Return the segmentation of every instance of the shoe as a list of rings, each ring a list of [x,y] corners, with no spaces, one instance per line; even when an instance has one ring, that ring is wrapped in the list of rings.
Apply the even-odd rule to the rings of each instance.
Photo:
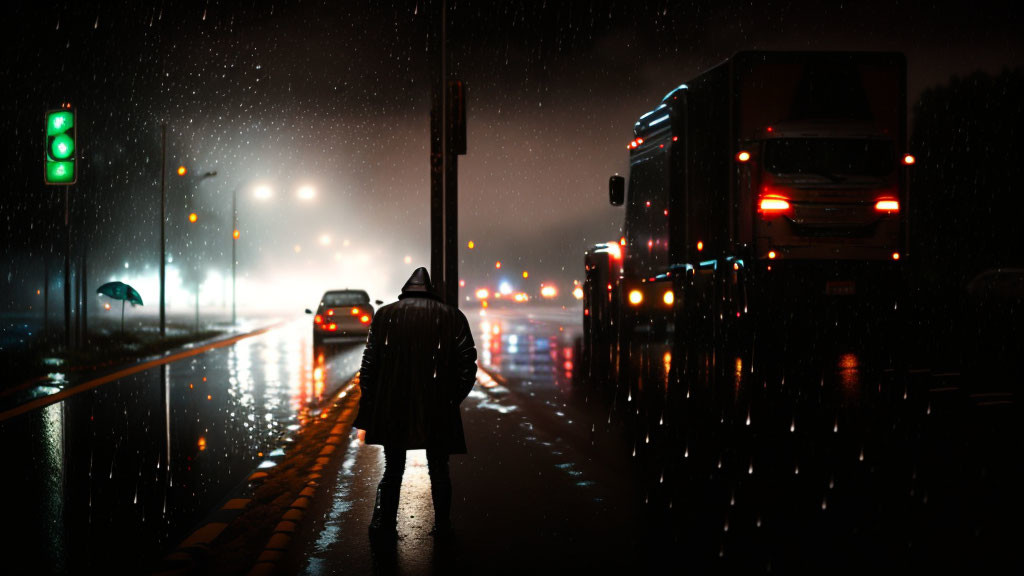
[[[369,528],[369,536],[374,539],[390,539],[397,538],[397,521],[398,505],[401,485],[393,485],[382,482],[378,486],[375,499],[373,514]]]
[[[450,513],[452,494],[452,489],[450,482],[431,482],[431,491],[435,520],[431,535],[438,539],[450,540],[454,534],[450,519]]]

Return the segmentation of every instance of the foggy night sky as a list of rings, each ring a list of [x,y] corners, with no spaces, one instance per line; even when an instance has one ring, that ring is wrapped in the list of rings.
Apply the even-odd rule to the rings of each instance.
[[[160,121],[168,122],[168,172],[182,162],[192,170],[188,178],[168,175],[168,249],[176,267],[200,258],[202,269],[230,275],[231,192],[239,189],[239,269],[242,304],[265,307],[268,294],[280,294],[277,306],[311,306],[324,289],[347,286],[368,288],[372,297],[390,301],[414,266],[429,266],[429,81],[424,2],[284,2],[42,2],[8,7],[0,68],[6,95],[0,104],[4,174],[0,208],[0,311],[22,310],[42,284],[42,256],[51,253],[51,268],[62,265],[62,189],[42,185],[42,112],[70,100],[79,112],[80,180],[73,190],[76,255],[88,237],[90,288],[112,278],[157,278],[159,227]],[[494,261],[502,261],[501,273],[533,293],[541,281],[556,281],[567,294],[573,279],[582,279],[582,255],[589,245],[618,237],[623,213],[607,204],[607,177],[626,170],[633,123],[671,88],[743,49],[894,50],[907,54],[910,109],[923,89],[980,69],[991,72],[1022,64],[1021,19],[1007,2],[934,3],[860,2],[830,6],[810,2],[640,1],[450,2],[452,75],[468,83],[468,155],[459,158],[461,274],[470,289],[499,280]],[[255,185],[268,184],[276,193],[268,203],[250,197]],[[294,194],[305,184],[318,190],[316,200],[303,203]],[[194,209],[201,221],[187,230],[184,216]],[[158,294],[142,290],[147,304],[156,304]],[[219,174],[198,184],[197,176],[208,170]]]

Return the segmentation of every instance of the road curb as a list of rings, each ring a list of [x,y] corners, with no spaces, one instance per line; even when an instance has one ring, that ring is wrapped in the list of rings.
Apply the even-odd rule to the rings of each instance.
[[[211,572],[224,573],[215,566],[217,559],[231,543],[228,534],[234,532],[244,533],[252,528],[241,529],[240,519],[248,515],[258,518],[265,525],[273,525],[269,536],[256,553],[250,553],[244,565],[232,566],[230,573],[258,575],[273,574],[284,557],[312,499],[317,493],[322,477],[321,472],[344,452],[335,449],[350,431],[353,414],[358,408],[358,373],[318,409],[311,412],[312,421],[303,426],[303,432],[310,434],[289,446],[293,449],[304,446],[290,458],[301,459],[295,468],[301,470],[302,488],[276,494],[270,502],[260,496],[260,488],[278,479],[278,467],[254,471],[231,492],[228,498],[220,507],[205,518],[203,524],[183,539],[179,545],[162,559],[152,574],[162,576],[182,576]],[[263,509],[271,511],[281,502],[290,502],[279,515],[260,518]],[[305,453],[318,440],[317,436],[325,436],[321,449]],[[330,430],[315,426],[323,422],[332,424]],[[289,463],[287,455],[280,464]]]

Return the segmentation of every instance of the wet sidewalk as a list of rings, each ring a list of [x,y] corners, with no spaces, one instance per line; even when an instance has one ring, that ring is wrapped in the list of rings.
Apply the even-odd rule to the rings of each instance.
[[[376,486],[384,469],[382,448],[363,444],[357,430],[350,433],[343,457],[324,470],[323,488],[311,503],[276,571],[282,574],[500,574],[637,570],[637,555],[632,552],[635,519],[628,476],[610,465],[613,449],[593,440],[589,425],[563,413],[553,421],[549,410],[524,394],[513,392],[480,371],[478,383],[461,407],[470,454],[451,457],[451,471],[454,491],[452,515],[457,537],[450,546],[437,546],[429,533],[434,519],[424,450],[409,452],[399,511],[399,540],[391,546],[371,547],[367,534]]]

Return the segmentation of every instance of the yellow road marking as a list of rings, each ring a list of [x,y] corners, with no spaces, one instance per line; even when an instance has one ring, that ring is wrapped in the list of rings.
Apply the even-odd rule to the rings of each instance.
[[[229,346],[243,339],[260,335],[282,326],[284,321],[255,331],[211,343],[199,348],[184,351],[165,357],[138,364],[64,390],[55,394],[39,398],[6,411],[0,413],[0,422],[4,421],[22,414],[60,402],[77,394],[91,390],[106,383],[165,364],[201,354],[214,349]]]

